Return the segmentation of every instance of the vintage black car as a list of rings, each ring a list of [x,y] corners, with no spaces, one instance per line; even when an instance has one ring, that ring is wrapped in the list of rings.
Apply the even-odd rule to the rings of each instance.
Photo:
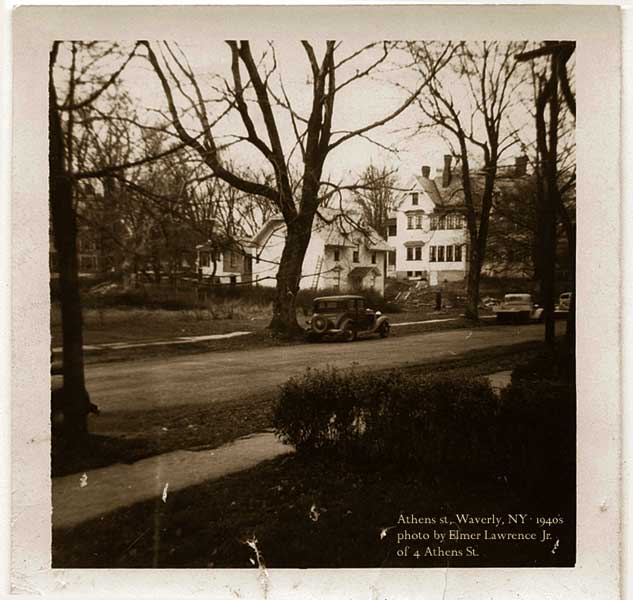
[[[388,336],[390,332],[390,324],[388,318],[380,313],[367,307],[364,297],[356,295],[340,295],[314,298],[312,315],[308,322],[308,327],[306,331],[306,336],[309,341],[316,341],[327,336],[335,336],[347,341],[354,341],[359,334],[378,334],[383,338]]]

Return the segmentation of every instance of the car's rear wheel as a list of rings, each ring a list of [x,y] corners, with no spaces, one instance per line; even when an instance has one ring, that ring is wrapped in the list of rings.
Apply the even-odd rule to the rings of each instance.
[[[324,334],[328,327],[327,319],[321,316],[317,316],[312,319],[311,327],[314,331],[319,334]]]
[[[342,335],[344,341],[349,342],[354,342],[357,338],[357,331],[352,323],[347,323],[343,328]]]
[[[387,322],[385,322],[380,326],[379,331],[379,335],[383,338],[385,338],[389,336],[390,332],[390,324]]]

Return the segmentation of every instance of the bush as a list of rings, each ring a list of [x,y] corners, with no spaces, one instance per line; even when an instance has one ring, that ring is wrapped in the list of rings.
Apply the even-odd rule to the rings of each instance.
[[[299,452],[324,451],[355,460],[380,460],[413,463],[429,467],[480,468],[495,456],[492,440],[487,443],[481,436],[494,436],[493,426],[498,407],[498,401],[487,380],[440,376],[424,378],[393,371],[380,373],[328,370],[309,370],[303,377],[291,379],[284,385],[274,410],[273,421],[278,436],[285,442],[294,445]]]
[[[540,485],[553,476],[559,482],[566,481],[564,473],[574,477],[575,401],[573,385],[549,381],[512,383],[500,396],[495,395],[487,379],[457,377],[453,375],[417,376],[395,371],[372,373],[353,370],[344,372],[335,369],[309,370],[303,377],[293,378],[283,385],[274,409],[273,422],[277,434],[283,442],[294,445],[299,453],[324,453],[344,460],[384,462],[421,467],[427,471],[449,471],[453,473],[474,474]]]
[[[572,348],[571,351],[566,341],[561,341],[553,350],[545,349],[530,359],[517,365],[513,371],[512,376],[512,382],[529,381],[553,381],[573,383],[575,380],[575,354]]]
[[[504,472],[509,478],[534,492],[547,488],[550,492],[555,488],[566,488],[575,481],[576,402],[574,385],[566,382],[517,380],[501,392],[501,409],[499,415],[499,427],[504,436],[503,444],[506,461]]]

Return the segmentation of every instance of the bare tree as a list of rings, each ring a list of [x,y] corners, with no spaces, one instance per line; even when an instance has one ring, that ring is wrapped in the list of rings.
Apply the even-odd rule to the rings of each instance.
[[[566,153],[560,148],[560,134],[564,119],[563,110],[565,105],[574,119],[576,107],[567,67],[575,48],[575,42],[546,42],[543,46],[517,55],[517,61],[523,61],[547,57],[549,64],[539,73],[535,98],[535,117],[537,160],[540,255],[541,271],[540,276],[545,315],[545,342],[552,347],[555,342],[554,306],[555,300],[555,272],[557,244],[557,223],[559,219],[563,225],[568,242],[572,282],[575,282],[575,256],[576,252],[575,227],[569,204],[564,201],[565,195],[575,189],[575,163],[573,171],[565,176],[566,181],[561,182],[561,174],[565,172],[561,165]],[[575,292],[572,299],[568,321],[568,336],[573,340],[575,336]]]
[[[388,214],[392,209],[396,199],[395,192],[397,188],[396,173],[384,166],[380,167],[370,164],[361,175],[358,188],[354,192],[354,201],[360,208],[362,219],[385,239],[387,238],[387,226]]]
[[[313,222],[321,201],[320,192],[326,159],[333,151],[354,138],[365,137],[372,131],[390,122],[412,105],[431,79],[450,57],[450,47],[446,46],[427,66],[427,71],[417,87],[383,117],[353,130],[333,131],[335,100],[346,87],[373,74],[387,60],[392,44],[384,43],[371,44],[338,59],[340,44],[329,40],[320,59],[310,42],[301,43],[307,62],[311,94],[310,109],[304,116],[292,104],[282,79],[274,86],[277,63],[274,45],[268,44],[265,56],[255,58],[249,41],[227,41],[231,59],[231,74],[223,82],[229,109],[237,113],[245,133],[235,139],[253,146],[269,167],[271,174],[270,182],[257,181],[235,171],[221,157],[214,127],[220,117],[212,120],[203,90],[185,55],[177,47],[164,43],[154,47],[144,40],[147,57],[160,81],[168,105],[171,122],[182,142],[197,151],[214,176],[245,193],[262,197],[273,203],[285,221],[286,237],[277,275],[276,297],[273,306],[272,331],[287,335],[296,335],[302,332],[297,322],[295,302],[300,283],[303,260],[310,240]],[[278,122],[280,109],[291,120],[294,140],[283,140]],[[295,155],[301,166],[300,180],[293,181],[290,164]],[[175,98],[189,105],[186,120]],[[366,62],[354,71],[350,66],[364,56]],[[201,136],[196,136],[190,125],[194,117]]]
[[[103,78],[89,78],[80,69],[77,62],[78,42],[70,43],[70,63],[68,67],[68,85],[65,98],[59,101],[54,75],[61,43],[54,41],[49,58],[49,104],[48,109],[49,131],[49,199],[54,243],[58,256],[63,342],[63,400],[62,407],[67,438],[71,440],[83,437],[87,431],[87,417],[92,407],[85,385],[83,354],[82,310],[79,290],[77,244],[77,219],[74,200],[74,121],[76,113],[94,103],[116,80],[136,51],[136,46],[129,55],[122,59],[118,68]],[[109,55],[115,51],[112,47],[104,52]],[[88,86],[88,91],[81,93]]]
[[[450,70],[435,74],[428,84],[428,93],[418,98],[418,105],[425,118],[420,127],[440,127],[455,156],[459,159],[461,174],[461,190],[464,200],[469,243],[467,283],[466,318],[478,320],[479,288],[482,267],[485,259],[491,209],[493,205],[499,160],[515,143],[514,131],[507,117],[517,103],[517,90],[525,82],[513,57],[525,47],[524,43],[483,42],[479,43],[464,42],[459,45]],[[415,63],[424,73],[436,59],[429,44],[411,43],[409,48]],[[475,169],[484,175],[480,193],[472,182]],[[468,91],[455,95],[451,90],[458,80]]]

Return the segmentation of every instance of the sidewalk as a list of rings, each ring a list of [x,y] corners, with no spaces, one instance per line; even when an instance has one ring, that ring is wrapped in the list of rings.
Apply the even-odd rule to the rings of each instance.
[[[278,441],[271,431],[247,436],[213,450],[195,451],[181,450],[156,456],[130,464],[117,464],[103,468],[52,479],[53,528],[69,528],[124,507],[155,498],[168,503],[170,493],[210,480],[217,479],[230,474],[251,468],[259,463],[294,451],[291,447],[284,445]]]
[[[237,337],[251,334],[254,332],[246,331],[237,331],[223,334],[216,334],[196,336],[187,336],[179,337],[163,340],[159,340],[132,342],[116,342],[83,346],[84,352],[96,352],[111,349],[122,349],[137,348],[178,344],[185,344]],[[62,354],[62,347],[53,347],[53,354]]]

